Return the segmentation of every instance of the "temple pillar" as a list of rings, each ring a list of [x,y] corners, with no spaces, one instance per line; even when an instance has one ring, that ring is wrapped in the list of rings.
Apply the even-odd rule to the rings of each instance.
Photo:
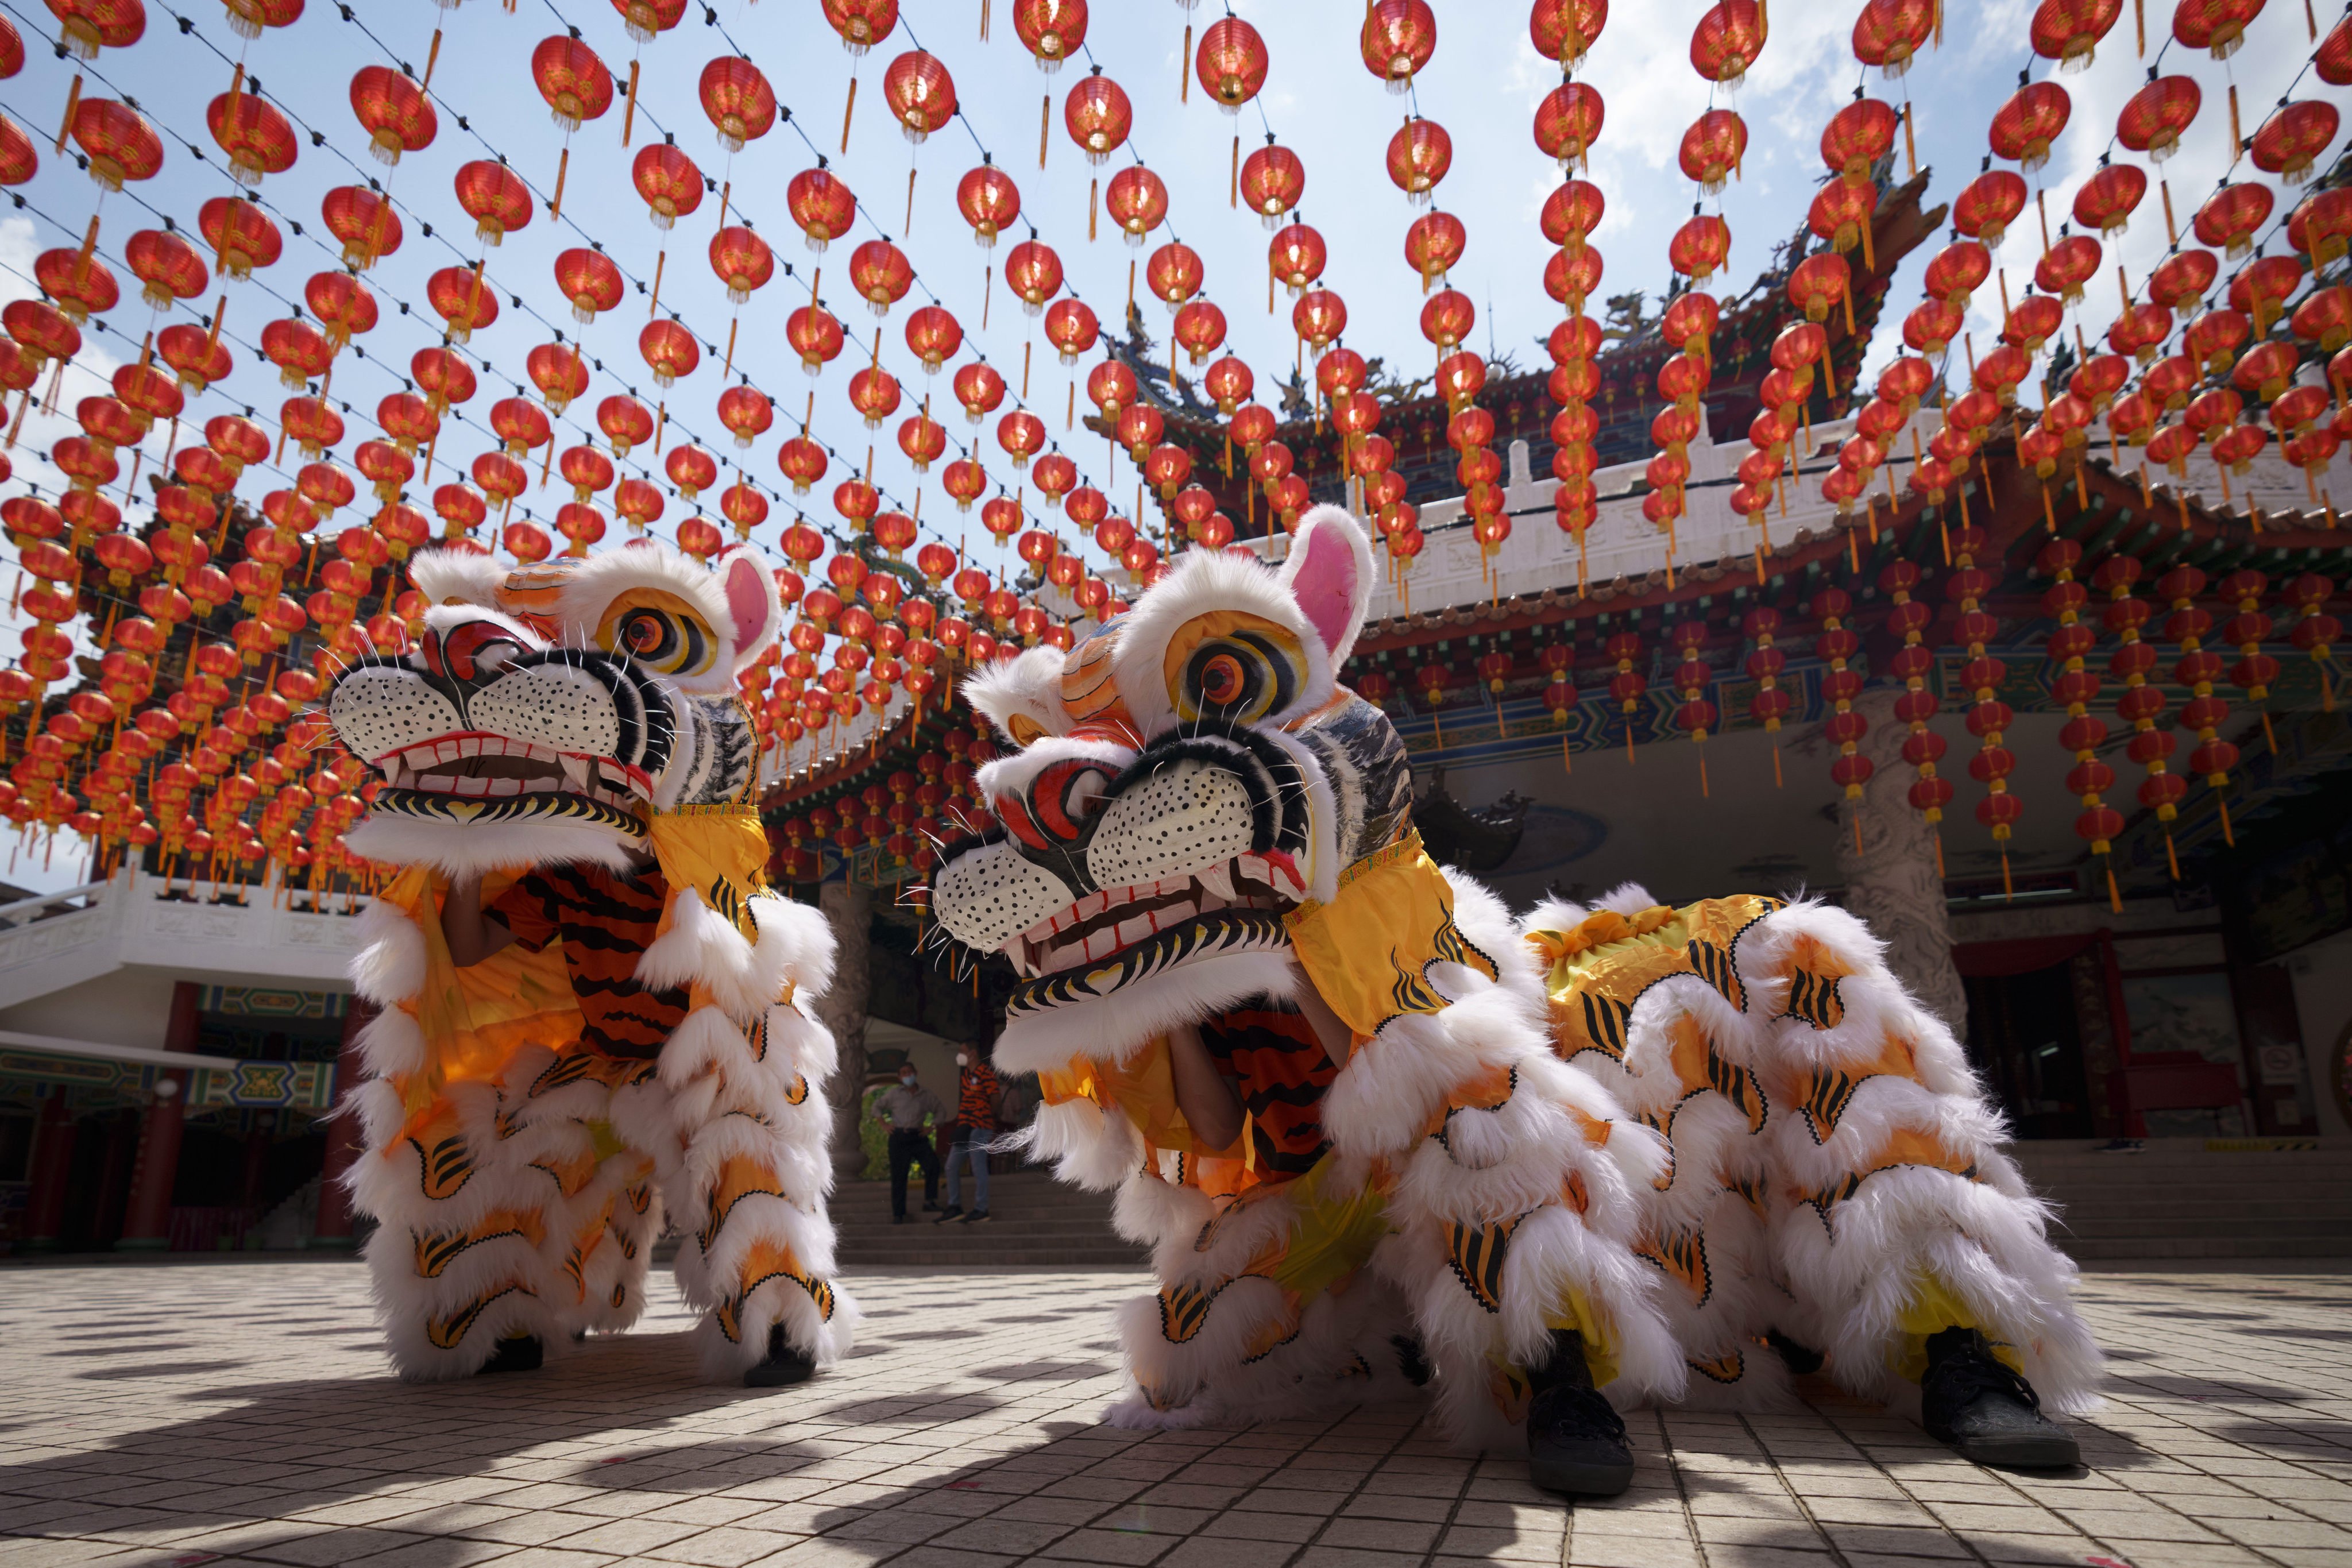
[[[77,1131],[66,1085],[49,1085],[43,1099],[31,1162],[31,1178],[22,1249],[27,1252],[54,1252],[62,1248],[67,1200],[71,1175]]]
[[[871,890],[845,879],[823,883],[819,890],[819,906],[832,928],[836,946],[833,984],[814,1006],[818,1017],[834,1035],[838,1053],[838,1068],[827,1089],[834,1117],[831,1154],[837,1180],[853,1180],[864,1168],[865,1158],[860,1140],[861,1102],[867,1065],[865,1039],[870,991]]]
[[[1856,700],[1854,709],[1869,717],[1872,725],[1859,750],[1876,764],[1861,801],[1845,800],[1839,813],[1838,862],[1845,883],[1844,906],[1886,944],[1885,963],[1917,1002],[1960,1037],[1967,1027],[1965,988],[1954,962],[1946,895],[1932,829],[1906,797],[1919,773],[1901,754],[1909,727],[1892,717],[1897,691],[1877,689]]]
[[[343,1179],[361,1152],[361,1131],[351,1099],[364,1076],[364,1063],[357,1038],[377,1009],[353,995],[345,1014],[335,1071],[337,1107],[326,1122],[327,1147],[322,1166],[317,1214],[306,1247],[322,1250],[349,1250],[354,1246],[352,1204]]]
[[[164,1250],[168,1246],[168,1218],[181,1147],[189,1080],[184,1073],[168,1071],[159,1074],[153,1091],[154,1099],[142,1114],[121,1233],[113,1244],[116,1250]],[[175,984],[163,1049],[170,1052],[194,1054],[198,1043],[198,985],[184,981]]]

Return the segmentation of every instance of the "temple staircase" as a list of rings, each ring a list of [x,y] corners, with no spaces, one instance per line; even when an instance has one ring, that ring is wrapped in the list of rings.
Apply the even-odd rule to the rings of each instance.
[[[991,1178],[991,1220],[986,1224],[937,1223],[938,1214],[922,1212],[920,1179],[909,1180],[909,1217],[904,1225],[892,1224],[887,1181],[844,1182],[832,1194],[830,1211],[838,1233],[836,1258],[845,1273],[880,1265],[926,1267],[949,1271],[1014,1266],[1142,1268],[1146,1251],[1118,1237],[1110,1224],[1110,1194],[1086,1192],[1054,1179],[1047,1171],[1032,1169],[996,1173]],[[968,1206],[972,1196],[968,1175],[964,1195]]]
[[[2301,1258],[2352,1258],[2352,1138],[2298,1139],[2149,1139],[2137,1153],[2100,1152],[2101,1143],[2071,1140],[2023,1142],[2012,1147],[2030,1184],[2061,1208],[2055,1240],[2078,1261]]]

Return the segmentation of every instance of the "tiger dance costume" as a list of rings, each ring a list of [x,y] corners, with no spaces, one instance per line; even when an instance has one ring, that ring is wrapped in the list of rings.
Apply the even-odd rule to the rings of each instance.
[[[366,1148],[349,1178],[357,1205],[380,1222],[365,1250],[395,1367],[411,1380],[460,1376],[483,1369],[500,1342],[531,1338],[556,1352],[583,1331],[625,1330],[643,1310],[648,1255],[667,1217],[684,1236],[674,1268],[683,1294],[704,1313],[697,1331],[707,1376],[741,1378],[782,1350],[823,1365],[846,1353],[856,1310],[834,1280],[825,1082],[835,1068],[835,1043],[811,1011],[830,981],[835,942],[824,917],[764,889],[767,842],[752,803],[759,742],[735,696],[735,678],[778,637],[782,609],[765,569],[745,553],[707,569],[666,546],[644,546],[507,570],[480,557],[437,552],[416,558],[411,574],[432,605],[415,652],[365,657],[336,681],[327,709],[342,743],[386,776],[350,847],[404,869],[365,914],[354,986],[381,1010],[361,1038],[369,1076],[355,1096]],[[557,942],[534,953],[511,945],[468,969],[453,964],[437,912],[453,875],[480,870],[489,899],[535,867],[574,888],[567,865],[625,870],[632,850],[648,850],[668,891],[652,942],[625,963],[648,992],[685,992],[685,1020],[643,1060],[594,1048]]]
[[[1841,1383],[1881,1397],[1932,1358],[1969,1409],[1992,1387],[2019,1433],[1967,1449],[1990,1461],[2063,1463],[2073,1443],[2038,1415],[2018,1368],[2070,1408],[2088,1395],[2098,1357],[2067,1299],[2073,1270],[2042,1237],[2043,1214],[1997,1147],[2001,1133],[1948,1032],[1910,1003],[1860,924],[1831,907],[1749,898],[1672,911],[1631,890],[1596,912],[1551,904],[1523,923],[1468,877],[1433,865],[1412,827],[1410,763],[1386,716],[1334,681],[1363,624],[1373,579],[1366,536],[1347,512],[1323,506],[1304,517],[1279,573],[1229,552],[1191,552],[1134,605],[1067,654],[1037,649],[968,680],[967,698],[1014,747],[978,778],[1002,827],[943,850],[931,907],[955,940],[1009,956],[1021,975],[996,1051],[1001,1070],[1038,1072],[1045,1102],[1026,1138],[1072,1182],[1116,1192],[1120,1229],[1150,1247],[1160,1289],[1118,1313],[1133,1388],[1111,1419],[1146,1427],[1276,1416],[1431,1382],[1444,1426],[1466,1447],[1530,1447],[1535,1479],[1564,1491],[1622,1490],[1633,1466],[1611,1401],[1787,1404],[1789,1372],[1823,1352]],[[1192,1028],[1242,1106],[1241,1135],[1208,1147],[1181,1109],[1171,1034]],[[1304,1015],[1318,1004],[1348,1038],[1327,1049]]]

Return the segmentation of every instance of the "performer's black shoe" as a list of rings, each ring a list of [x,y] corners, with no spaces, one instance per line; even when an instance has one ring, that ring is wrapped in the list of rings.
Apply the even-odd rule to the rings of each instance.
[[[543,1351],[541,1342],[535,1337],[523,1335],[499,1339],[497,1342],[493,1355],[479,1370],[482,1374],[535,1371],[543,1365]]]
[[[1418,1337],[1408,1334],[1392,1335],[1391,1342],[1397,1354],[1399,1370],[1416,1387],[1425,1386],[1433,1375],[1423,1343]]]
[[[1823,1354],[1788,1337],[1778,1330],[1768,1331],[1767,1342],[1792,1375],[1803,1376],[1817,1373],[1822,1368],[1825,1361]]]
[[[938,1218],[933,1221],[934,1224],[943,1224],[960,1218],[964,1212],[961,1205],[951,1205],[940,1214]]]
[[[1996,1359],[1977,1330],[1954,1328],[1935,1334],[1927,1341],[1927,1369],[1921,1381],[1922,1423],[1929,1434],[1979,1464],[2003,1468],[2063,1468],[2081,1463],[2075,1438],[2039,1412],[2038,1396],[2026,1380]]]
[[[965,1215],[961,1223],[971,1224],[990,1222],[992,1216],[987,1209],[978,1209]]]
[[[766,1359],[745,1373],[744,1383],[747,1387],[771,1388],[793,1385],[807,1381],[814,1376],[815,1368],[813,1358],[794,1348],[787,1342],[781,1324],[771,1328]]]
[[[1634,1464],[1622,1421],[1605,1397],[1593,1387],[1580,1333],[1559,1330],[1553,1333],[1554,1354],[1548,1366],[1528,1372],[1534,1392],[1527,1418],[1531,1482],[1544,1489],[1582,1496],[1612,1497],[1626,1491],[1633,1477]]]

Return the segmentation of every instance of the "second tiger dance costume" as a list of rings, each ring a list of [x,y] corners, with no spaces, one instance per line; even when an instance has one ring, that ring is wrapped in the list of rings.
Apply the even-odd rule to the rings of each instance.
[[[2000,1148],[2004,1133],[1948,1030],[1903,992],[1862,923],[1831,906],[1744,896],[1668,909],[1627,888],[1592,910],[1552,902],[1517,921],[1478,883],[1433,863],[1413,831],[1405,748],[1383,713],[1335,680],[1362,626],[1373,582],[1368,541],[1345,511],[1321,507],[1304,517],[1281,570],[1199,551],[1070,653],[1036,649],[968,681],[965,693],[1013,748],[978,778],[1002,827],[942,853],[931,908],[955,939],[1010,957],[1021,975],[995,1054],[1001,1070],[1038,1072],[1045,1101],[1028,1138],[1070,1181],[1116,1192],[1120,1229],[1150,1246],[1160,1287],[1119,1312],[1133,1390],[1113,1418],[1145,1426],[1275,1416],[1427,1383],[1450,1433],[1465,1447],[1527,1449],[1538,1484],[1590,1495],[1622,1489],[1633,1468],[1617,1405],[1676,1401],[1759,1408],[1787,1403],[1792,1366],[1916,1412],[1932,1432],[1987,1464],[2070,1465],[2076,1445],[2039,1406],[2079,1410],[2092,1398],[2100,1358],[2070,1298],[2074,1270],[2045,1237],[2046,1215]]]

